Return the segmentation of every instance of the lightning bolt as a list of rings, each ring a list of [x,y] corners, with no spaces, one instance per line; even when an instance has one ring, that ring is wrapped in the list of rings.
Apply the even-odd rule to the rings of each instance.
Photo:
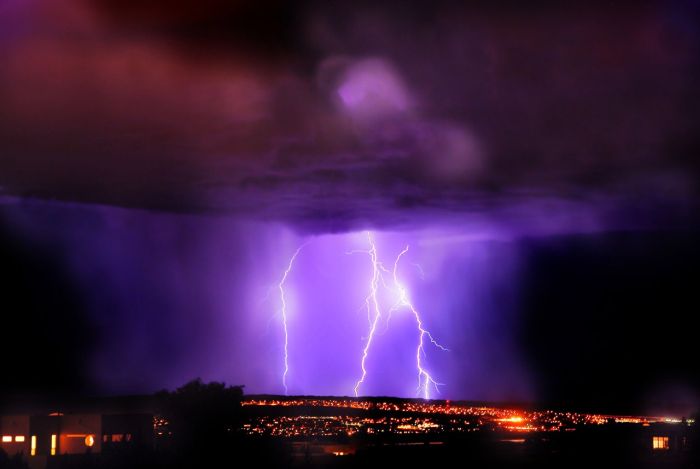
[[[378,260],[376,246],[370,232],[367,232],[368,241],[370,245],[370,249],[366,251],[358,251],[369,254],[372,264],[373,270],[369,288],[369,293],[365,300],[367,309],[369,326],[369,331],[362,355],[361,364],[362,373],[354,387],[354,393],[357,398],[359,395],[359,389],[367,376],[366,361],[377,327],[377,325],[382,315],[377,296],[381,273],[384,268]],[[374,311],[374,315],[372,317],[372,311]]]
[[[294,263],[300,252],[309,243],[305,243],[299,246],[290,259],[287,267],[278,285],[278,287],[280,294],[281,312],[284,336],[284,371],[282,377],[282,383],[285,390],[285,396],[288,392],[287,377],[289,370],[288,350],[289,340],[287,314],[287,305],[285,295],[284,285],[292,269]]]
[[[418,311],[410,301],[407,290],[399,281],[397,273],[399,262],[404,254],[410,249],[407,245],[399,254],[395,261],[392,273],[395,289],[399,296],[397,303],[392,307],[390,311],[394,311],[399,308],[404,307],[410,310],[414,316],[416,321],[416,325],[419,332],[419,342],[416,351],[416,365],[418,372],[418,392],[423,394],[424,399],[430,399],[430,386],[434,387],[437,393],[439,391],[438,386],[443,385],[433,378],[425,368],[422,360],[426,355],[424,346],[426,337],[436,347],[444,351],[449,351],[435,340],[429,331],[424,328],[422,320]]]
[[[361,360],[361,376],[354,385],[354,396],[359,397],[360,386],[364,383],[367,374],[366,361],[382,314],[378,298],[378,292],[380,283],[386,288],[393,291],[398,297],[397,302],[387,311],[386,327],[388,328],[392,313],[402,308],[406,308],[411,311],[414,316],[419,334],[419,341],[416,351],[416,365],[418,372],[418,391],[426,399],[430,399],[430,390],[433,386],[438,393],[438,386],[443,385],[435,380],[426,369],[423,362],[425,355],[425,346],[426,338],[437,348],[444,351],[448,350],[435,340],[429,331],[424,327],[420,314],[409,299],[408,291],[399,280],[398,273],[398,266],[401,259],[409,250],[409,245],[400,252],[395,261],[393,270],[389,272],[379,260],[376,245],[370,232],[366,232],[370,249],[362,251],[352,251],[347,254],[364,253],[369,255],[372,265],[372,276],[370,282],[368,295],[365,300],[368,317],[369,329]],[[383,277],[382,273],[391,273],[393,280],[393,288],[389,287]]]

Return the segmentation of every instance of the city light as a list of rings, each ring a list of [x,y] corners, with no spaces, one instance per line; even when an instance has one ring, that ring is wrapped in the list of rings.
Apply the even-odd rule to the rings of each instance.
[[[665,423],[665,417],[616,416],[547,410],[528,410],[478,406],[462,405],[447,401],[385,400],[370,400],[343,398],[312,398],[266,399],[248,398],[241,403],[245,407],[267,407],[271,410],[278,407],[297,408],[293,412],[300,415],[261,415],[249,418],[243,426],[243,431],[250,435],[285,437],[337,437],[361,434],[433,434],[474,432],[486,429],[515,433],[574,431],[583,426],[596,426],[614,422],[634,423],[640,425],[648,425],[652,423]],[[333,408],[338,412],[334,415],[318,415],[317,408]],[[377,417],[375,412],[380,412],[381,416]]]

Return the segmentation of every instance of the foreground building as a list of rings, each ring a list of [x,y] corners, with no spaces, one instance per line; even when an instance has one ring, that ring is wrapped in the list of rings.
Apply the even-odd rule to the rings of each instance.
[[[86,456],[125,450],[138,447],[153,448],[153,412],[149,411],[142,405],[132,405],[139,401],[134,401],[130,404],[115,406],[97,404],[81,408],[67,406],[59,411],[46,411],[39,410],[19,412],[9,412],[5,410],[6,415],[0,416],[0,448],[11,457],[19,457],[25,460],[31,468],[41,468],[46,467],[50,458],[65,455],[82,455]]]

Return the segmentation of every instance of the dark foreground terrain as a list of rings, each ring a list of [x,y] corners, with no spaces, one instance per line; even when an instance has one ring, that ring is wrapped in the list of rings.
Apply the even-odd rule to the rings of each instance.
[[[258,396],[243,397],[242,388],[215,383],[204,384],[196,380],[174,391],[150,396],[7,405],[0,410],[0,468],[64,469],[101,468],[225,468],[243,466],[266,467],[436,467],[591,468],[595,467],[652,468],[698,468],[698,425],[695,418],[620,416],[531,409],[473,403],[382,398],[345,398]]]

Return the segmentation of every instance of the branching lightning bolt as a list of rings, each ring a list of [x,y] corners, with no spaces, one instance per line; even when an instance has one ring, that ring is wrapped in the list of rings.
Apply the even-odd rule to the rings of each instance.
[[[380,305],[377,296],[380,283],[386,288],[390,290],[381,273],[391,273],[393,280],[393,290],[398,296],[398,300],[387,312],[387,328],[393,312],[401,308],[406,308],[410,310],[415,318],[419,335],[419,341],[416,351],[416,365],[418,372],[418,391],[426,399],[430,398],[430,388],[434,387],[437,392],[438,388],[442,384],[435,380],[426,369],[423,363],[425,355],[425,342],[426,338],[436,347],[444,351],[448,350],[435,340],[429,331],[423,326],[423,322],[418,311],[410,301],[407,290],[399,280],[397,271],[399,262],[404,254],[409,250],[408,245],[400,252],[395,261],[393,271],[389,272],[379,260],[376,247],[372,235],[368,232],[367,237],[371,249],[363,251],[352,251],[348,254],[357,253],[365,253],[369,255],[372,263],[372,275],[369,288],[369,293],[365,300],[368,314],[369,330],[365,345],[363,349],[361,361],[361,375],[354,387],[354,395],[359,397],[359,391],[367,375],[366,363],[373,340],[376,334],[377,326],[382,316]]]
[[[282,383],[285,390],[285,396],[288,392],[287,377],[289,370],[288,350],[289,340],[287,317],[287,307],[285,295],[284,285],[292,269],[294,263],[301,250],[305,247],[307,243],[304,243],[296,250],[290,259],[287,267],[278,285],[278,288],[280,292],[281,312],[284,336],[284,371],[282,377]]]
[[[424,342],[426,336],[434,346],[444,351],[448,350],[436,341],[427,329],[424,328],[422,320],[419,313],[410,300],[406,289],[399,281],[397,273],[399,261],[404,254],[410,249],[407,245],[396,258],[392,274],[395,288],[399,296],[399,300],[392,308],[392,311],[402,307],[408,308],[414,315],[419,333],[419,342],[416,351],[416,365],[418,372],[418,391],[422,393],[425,399],[430,399],[430,394],[429,390],[432,385],[438,393],[438,386],[443,384],[436,381],[428,372],[424,367],[422,359],[425,355]]]

